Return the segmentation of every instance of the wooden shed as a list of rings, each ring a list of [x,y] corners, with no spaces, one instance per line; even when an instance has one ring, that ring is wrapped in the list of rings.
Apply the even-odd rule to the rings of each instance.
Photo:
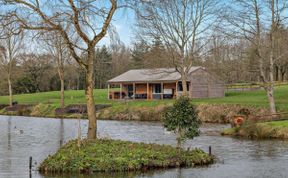
[[[144,69],[130,70],[108,81],[108,98],[111,99],[170,99],[175,98],[182,95],[182,91],[181,76],[174,68],[160,68],[156,69]],[[220,80],[214,75],[210,74],[205,68],[200,66],[198,67],[192,67],[189,72],[189,75],[187,79],[187,87],[189,94],[189,98],[206,98],[225,97],[225,89],[224,82]],[[120,89],[116,91],[110,91],[110,85],[116,85],[120,87]]]

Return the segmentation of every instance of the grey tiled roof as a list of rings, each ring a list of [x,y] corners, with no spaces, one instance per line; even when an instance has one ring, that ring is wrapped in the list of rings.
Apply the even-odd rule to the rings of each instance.
[[[130,82],[148,82],[167,81],[176,81],[180,80],[181,76],[176,70],[175,68],[158,68],[156,69],[140,69],[130,70],[108,81],[108,83]],[[200,68],[204,68],[199,66],[197,67],[192,67],[189,72],[191,73],[192,72]]]

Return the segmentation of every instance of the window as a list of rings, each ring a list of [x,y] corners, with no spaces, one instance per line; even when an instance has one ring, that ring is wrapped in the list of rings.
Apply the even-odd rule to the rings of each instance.
[[[154,93],[161,93],[161,84],[155,84],[154,87]]]
[[[133,85],[128,85],[127,88],[128,92],[128,96],[131,97],[132,97],[133,93]]]
[[[178,91],[183,91],[182,82],[178,82]],[[190,87],[190,82],[186,82],[187,84],[187,91],[189,91]]]

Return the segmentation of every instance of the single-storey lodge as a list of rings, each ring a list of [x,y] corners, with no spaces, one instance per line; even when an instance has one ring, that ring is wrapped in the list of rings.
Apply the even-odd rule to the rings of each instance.
[[[182,94],[182,90],[181,77],[180,73],[175,70],[175,68],[160,68],[156,69],[144,69],[130,70],[108,81],[108,98],[111,99],[168,99],[176,98]],[[206,98],[225,97],[225,89],[224,82],[220,80],[215,76],[211,74],[203,67],[192,67],[189,72],[187,79],[187,89],[190,98]],[[120,86],[120,89],[116,91],[110,89],[111,84],[112,85]]]

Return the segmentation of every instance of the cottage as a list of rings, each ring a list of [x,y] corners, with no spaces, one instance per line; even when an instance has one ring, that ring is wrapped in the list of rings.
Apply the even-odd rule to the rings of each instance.
[[[173,68],[160,68],[156,69],[144,69],[130,70],[108,81],[108,99],[170,99],[178,97],[176,96],[181,96],[182,92],[181,75]],[[190,98],[205,98],[224,97],[225,93],[224,83],[216,77],[208,72],[204,67],[192,67],[189,72],[187,80],[187,88]],[[114,91],[110,91],[110,85],[115,85],[120,86],[120,90]]]

